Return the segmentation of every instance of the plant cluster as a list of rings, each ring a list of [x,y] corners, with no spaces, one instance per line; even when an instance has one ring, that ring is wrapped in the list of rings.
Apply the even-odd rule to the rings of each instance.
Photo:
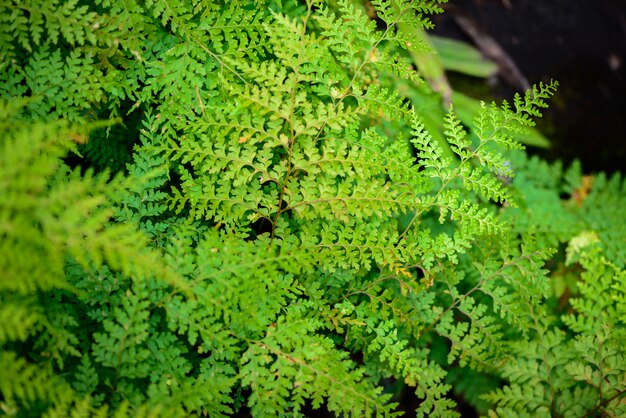
[[[626,414],[626,323],[626,232],[620,211],[625,203],[626,182],[619,176],[584,176],[578,164],[567,169],[526,156],[518,140],[554,93],[557,83],[540,84],[510,103],[481,105],[471,124],[460,122],[452,105],[443,119],[421,112],[399,87],[423,83],[414,58],[428,48],[417,36],[441,10],[439,0],[236,1],[184,0],[1,0],[0,5],[0,339],[0,409],[8,416],[172,417],[177,416],[303,416],[323,410],[337,416],[459,416],[461,406],[495,416],[617,416]],[[423,120],[436,121],[444,136],[434,140]],[[415,397],[411,410],[404,400]]]

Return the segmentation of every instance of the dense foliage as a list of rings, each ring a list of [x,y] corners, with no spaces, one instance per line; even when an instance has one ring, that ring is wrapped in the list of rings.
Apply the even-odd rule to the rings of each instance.
[[[556,83],[542,84],[504,105],[484,104],[470,126],[462,126],[452,107],[441,121],[446,143],[432,139],[421,114],[397,87],[422,83],[411,52],[424,51],[412,28],[430,27],[429,14],[441,12],[439,1],[292,1],[74,0],[0,1],[0,345],[0,409],[8,416],[284,416],[309,415],[319,408],[338,416],[459,416],[462,407],[495,416],[618,416],[626,414],[626,247],[626,230],[620,210],[626,203],[626,182],[619,176],[584,176],[578,164],[567,169],[526,156],[514,137],[531,125],[556,89]]]

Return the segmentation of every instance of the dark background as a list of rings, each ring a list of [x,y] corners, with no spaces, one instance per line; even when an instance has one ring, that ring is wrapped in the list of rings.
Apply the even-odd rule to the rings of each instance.
[[[553,79],[559,81],[560,87],[539,127],[553,143],[551,150],[535,151],[549,160],[560,159],[567,163],[576,158],[580,159],[586,172],[626,172],[626,0],[449,0],[447,7],[465,13],[484,31],[494,38],[513,59],[530,84]],[[436,25],[434,33],[470,41],[459,28],[449,12],[433,18]],[[491,91],[497,97],[510,99],[515,91],[501,80]]]

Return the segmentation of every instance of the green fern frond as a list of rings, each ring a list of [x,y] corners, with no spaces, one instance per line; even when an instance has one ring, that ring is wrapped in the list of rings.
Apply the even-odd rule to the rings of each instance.
[[[626,356],[622,344],[624,328],[616,309],[620,310],[620,304],[615,302],[624,292],[619,289],[624,271],[606,261],[596,247],[586,253],[581,261],[586,269],[582,276],[581,294],[590,299],[576,298],[572,300],[572,308],[576,312],[562,316],[563,322],[575,336],[567,341],[565,330],[556,328],[557,322],[553,325],[537,322],[537,335],[527,342],[515,346],[516,359],[503,367],[503,374],[511,384],[484,397],[495,403],[499,414],[511,413],[515,416],[523,416],[537,410],[552,411],[561,414],[581,417],[596,413],[619,414],[624,410],[620,400],[626,390],[623,379],[626,371],[624,367]],[[612,321],[607,318],[616,318],[617,322]]]
[[[0,392],[3,398],[3,403],[7,409],[16,408],[17,410],[35,408],[37,400],[51,403],[58,402],[71,396],[72,390],[48,368],[43,368],[39,365],[31,363],[15,352],[3,350],[0,354]]]
[[[48,418],[61,418],[69,416],[80,418],[105,418],[109,417],[116,418],[127,418],[131,417],[144,418],[164,418],[169,417],[176,418],[180,418],[188,416],[186,412],[180,408],[167,408],[160,406],[153,407],[149,406],[134,407],[127,402],[124,402],[116,408],[109,408],[107,405],[99,407],[94,406],[94,400],[89,398],[85,398],[67,402],[59,403],[53,408],[47,410],[43,417]]]
[[[243,383],[252,387],[251,406],[254,414],[280,414],[292,409],[297,413],[304,404],[304,399],[311,399],[316,409],[324,400],[328,408],[338,414],[344,413],[354,415],[398,416],[393,411],[394,405],[387,403],[389,396],[381,394],[380,388],[373,387],[364,380],[361,372],[353,368],[352,362],[347,359],[347,353],[337,350],[330,339],[313,334],[318,325],[302,318],[298,320],[294,318],[280,319],[262,340],[251,342],[250,347],[243,357]],[[283,378],[278,380],[274,379],[273,372],[280,370]],[[291,402],[285,401],[291,397]],[[317,382],[314,386],[310,382]]]
[[[0,310],[0,343],[4,344],[10,341],[24,341],[37,329],[36,325],[42,320],[42,314],[26,307],[35,305],[32,301],[21,300],[10,303],[4,303]]]
[[[0,25],[3,33],[0,33],[0,49],[5,55],[2,60],[16,57],[15,47],[18,45],[31,53],[45,41],[56,45],[62,40],[70,45],[84,45],[88,42],[93,44],[97,41],[94,30],[99,24],[98,15],[86,6],[77,6],[78,1],[74,0],[63,2],[56,0],[47,0],[43,2],[19,1],[19,2],[7,0],[0,5]]]

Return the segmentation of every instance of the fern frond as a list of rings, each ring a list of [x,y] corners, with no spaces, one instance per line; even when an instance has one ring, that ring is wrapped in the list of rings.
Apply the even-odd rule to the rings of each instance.
[[[12,303],[4,303],[0,309],[0,343],[4,344],[10,341],[24,341],[37,329],[36,325],[42,320],[42,313],[27,307],[34,304],[24,300],[19,300]]]
[[[65,402],[57,404],[52,408],[47,410],[43,417],[48,418],[62,418],[70,416],[78,418],[104,418],[108,417],[117,418],[128,418],[132,417],[143,418],[164,418],[168,417],[177,418],[182,418],[188,416],[186,412],[181,408],[167,408],[160,406],[153,407],[147,406],[134,407],[128,402],[123,402],[116,408],[109,408],[107,405],[99,407],[94,406],[94,399],[88,398],[75,400],[71,402]]]
[[[578,333],[592,334],[602,333],[603,328],[607,326],[612,329],[613,337],[617,338],[626,332],[622,328],[626,323],[621,319],[626,311],[626,306],[622,303],[626,298],[626,271],[622,270],[604,258],[599,251],[592,249],[584,254],[581,263],[586,270],[582,275],[582,280],[579,286],[580,296],[571,300],[574,312],[563,317],[563,321],[569,328]],[[610,291],[610,297],[605,293]]]
[[[97,14],[89,10],[88,6],[77,6],[78,1],[74,0],[63,2],[56,0],[47,0],[43,3],[27,1],[4,1],[0,6],[0,26],[5,33],[0,33],[0,49],[6,55],[3,59],[13,58],[16,53],[15,48],[17,43],[27,51],[31,52],[43,43],[42,38],[47,43],[58,44],[61,39],[71,45],[83,45],[88,42],[93,44],[97,41],[93,30],[100,24]],[[16,42],[12,42],[15,38]]]
[[[232,401],[230,395],[235,380],[232,368],[226,365],[218,366],[213,364],[213,367],[203,367],[203,371],[198,378],[190,378],[184,375],[174,379],[167,375],[161,378],[159,382],[150,386],[148,390],[149,397],[158,407],[169,406],[171,410],[217,417],[225,417],[232,416],[233,411],[230,405]]]
[[[18,405],[22,404],[27,411],[32,406],[38,401],[42,401],[50,403],[58,402],[71,396],[72,392],[70,388],[63,381],[53,374],[49,368],[43,368],[39,365],[27,362],[24,358],[11,351],[3,351],[0,354],[0,392],[3,397],[3,402],[7,405],[21,409]]]
[[[532,90],[525,93],[523,98],[517,93],[514,99],[514,109],[505,101],[501,107],[496,106],[493,102],[489,107],[482,103],[482,111],[475,120],[475,132],[482,142],[493,142],[511,148],[515,148],[519,149],[520,145],[513,140],[510,135],[511,132],[523,132],[525,127],[534,126],[534,123],[531,117],[541,117],[541,109],[547,107],[546,100],[553,96],[558,86],[557,82],[553,81],[547,84],[541,83],[537,86],[533,86]]]
[[[297,413],[303,405],[305,399],[311,399],[314,408],[319,407],[325,399],[328,408],[338,414],[390,416],[398,416],[393,412],[394,404],[387,404],[389,396],[381,394],[380,388],[374,388],[364,379],[361,372],[354,370],[352,362],[347,358],[347,353],[338,351],[330,339],[313,334],[318,325],[301,318],[281,318],[262,340],[251,342],[250,347],[243,357],[243,383],[252,388],[251,407],[254,414],[282,414],[291,409]],[[283,378],[277,381],[273,376],[273,372],[280,370]],[[289,397],[292,401],[286,402]]]

